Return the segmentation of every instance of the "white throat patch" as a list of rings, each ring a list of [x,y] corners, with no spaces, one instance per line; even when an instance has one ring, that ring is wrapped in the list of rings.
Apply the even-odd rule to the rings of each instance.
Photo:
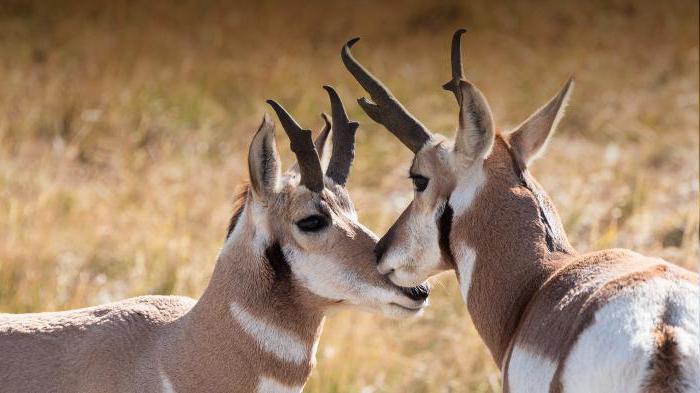
[[[283,361],[300,364],[310,361],[312,345],[304,342],[299,338],[290,332],[260,319],[253,315],[236,303],[231,303],[229,307],[232,315],[246,333],[250,335],[254,340],[262,349]]]
[[[164,371],[160,370],[159,372],[161,381],[162,389],[162,393],[176,393],[173,387],[171,382],[167,376]]]
[[[256,393],[299,393],[303,390],[303,386],[289,386],[278,381],[272,378],[266,377],[261,377],[258,384],[257,388]]]
[[[466,167],[464,171],[459,173],[456,186],[449,199],[449,203],[453,210],[455,216],[460,216],[466,213],[471,206],[478,193],[486,182],[487,178],[483,165],[483,161],[478,161]]]
[[[481,189],[487,180],[486,174],[483,167],[483,161],[479,161],[468,166],[463,174],[461,172],[455,189],[451,195],[449,201],[450,206],[452,207],[454,216],[453,221],[466,214],[472,206],[473,202]],[[476,257],[475,250],[463,244],[453,244],[455,251],[455,261],[459,270],[458,274],[461,294],[464,301],[466,304],[471,283]]]
[[[455,245],[455,262],[457,265],[460,290],[463,300],[466,304],[468,300],[468,295],[472,280],[472,275],[474,270],[476,258],[475,250],[465,245]]]

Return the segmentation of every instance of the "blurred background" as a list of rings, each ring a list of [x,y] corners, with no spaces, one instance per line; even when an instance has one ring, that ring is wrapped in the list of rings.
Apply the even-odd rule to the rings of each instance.
[[[558,207],[573,245],[580,251],[625,246],[696,270],[698,247],[698,1],[521,1],[504,4],[492,1],[302,1],[241,3],[220,1],[5,1],[0,2],[0,312],[31,312],[77,308],[143,294],[180,294],[198,297],[206,285],[225,233],[235,186],[247,178],[246,151],[269,97],[279,99],[306,127],[321,128],[320,112],[329,110],[322,83],[336,86],[353,118],[361,122],[356,159],[349,187],[363,223],[381,235],[411,198],[408,150],[363,114],[354,101],[362,92],[340,63],[339,50],[346,39],[362,36],[354,51],[357,57],[388,84],[405,105],[433,130],[452,136],[458,113],[453,97],[439,87],[449,79],[449,41],[458,26],[471,29],[463,39],[466,73],[485,93],[502,130],[516,125],[557,92],[569,74],[578,80],[569,110],[546,154],[532,169]],[[458,292],[453,273],[436,278],[431,307],[421,319],[398,322],[359,312],[342,312],[327,319],[315,370],[305,392],[500,392],[498,371],[475,333]],[[285,140],[278,140],[287,163],[293,162]]]

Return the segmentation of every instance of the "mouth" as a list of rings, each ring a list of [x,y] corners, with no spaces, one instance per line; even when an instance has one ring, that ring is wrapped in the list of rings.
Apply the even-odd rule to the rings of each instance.
[[[418,312],[422,310],[422,309],[426,306],[422,304],[418,306],[414,307],[410,307],[406,306],[396,303],[393,302],[388,304],[391,306],[397,307],[406,311],[413,312]]]
[[[423,283],[419,285],[414,287],[399,287],[402,293],[406,296],[412,300],[417,301],[425,301],[428,297],[430,293],[430,288],[427,283]]]
[[[393,310],[390,312],[394,317],[401,318],[413,317],[421,314],[422,312],[428,304],[428,296],[430,292],[430,289],[428,285],[424,283],[415,287],[403,287],[397,286],[400,293],[401,297],[392,302],[388,303],[388,306]]]

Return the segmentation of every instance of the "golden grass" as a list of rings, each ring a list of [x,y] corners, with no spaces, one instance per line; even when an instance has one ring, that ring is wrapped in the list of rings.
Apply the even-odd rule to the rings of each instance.
[[[235,185],[246,178],[245,152],[267,97],[279,98],[305,124],[320,127],[319,111],[328,110],[321,84],[335,84],[353,116],[362,123],[350,188],[363,221],[379,234],[387,228],[409,199],[411,187],[405,177],[410,157],[406,149],[364,115],[351,100],[361,92],[339,62],[338,49],[350,36],[363,35],[355,51],[431,129],[451,134],[457,115],[452,98],[438,87],[448,79],[448,37],[457,26],[471,28],[464,41],[467,74],[488,96],[502,128],[518,123],[556,91],[570,73],[578,78],[571,106],[547,154],[533,169],[559,208],[573,245],[580,250],[624,246],[694,268],[698,257],[698,2],[595,1],[584,4],[557,1],[504,3],[354,2],[317,2],[281,5],[266,1],[253,5],[185,1],[173,3],[120,1],[102,5],[77,0],[54,3],[21,1],[0,6],[0,312],[27,312],[80,307],[147,293],[199,295],[205,286],[224,235]],[[358,312],[343,312],[328,319],[308,392],[498,392],[498,372],[468,319],[451,273],[438,279],[431,306],[422,319],[397,322]]]

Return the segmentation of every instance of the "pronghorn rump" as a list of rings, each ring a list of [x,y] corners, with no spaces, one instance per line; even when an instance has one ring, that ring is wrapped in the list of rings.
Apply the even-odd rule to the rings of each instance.
[[[572,392],[697,392],[699,388],[700,360],[698,342],[698,275],[658,259],[645,257],[627,250],[607,250],[579,256],[555,273],[537,292],[524,311],[507,354],[503,360],[504,392],[528,392],[547,391],[551,393]]]

